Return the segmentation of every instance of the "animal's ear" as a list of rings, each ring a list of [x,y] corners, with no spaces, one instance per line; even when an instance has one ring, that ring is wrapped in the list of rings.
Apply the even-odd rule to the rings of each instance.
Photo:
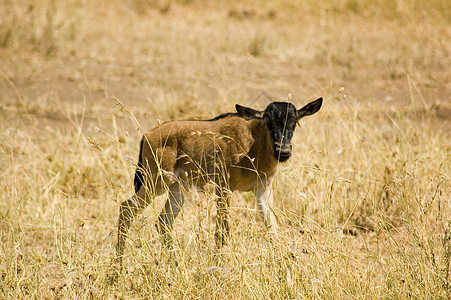
[[[263,115],[264,112],[262,111],[258,111],[254,109],[242,106],[238,104],[235,105],[236,111],[237,111],[239,116],[249,119],[261,119]]]
[[[318,99],[311,102],[300,109],[296,111],[298,120],[306,116],[314,114],[321,108],[322,104],[323,98],[318,98]]]

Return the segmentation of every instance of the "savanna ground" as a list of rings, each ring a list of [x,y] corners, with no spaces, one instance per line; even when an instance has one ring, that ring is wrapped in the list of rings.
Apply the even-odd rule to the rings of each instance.
[[[29,1],[0,1],[0,299],[73,299],[98,298],[143,299],[309,299],[313,298],[348,299],[449,299],[451,295],[451,165],[450,161],[451,75],[451,4],[448,0],[228,1],[199,0]],[[177,268],[171,263],[167,249],[162,248],[154,224],[164,199],[159,197],[134,223],[126,250],[125,267],[116,284],[109,284],[119,203],[130,196],[140,136],[160,120],[208,118],[233,110],[236,103],[262,109],[273,99],[285,99],[290,92],[297,108],[320,95],[326,100],[319,114],[302,120],[294,138],[294,155],[287,163],[281,164],[275,181],[276,213],[280,227],[276,243],[270,243],[261,220],[257,219],[253,197],[247,194],[234,194],[231,212],[232,236],[229,245],[217,251],[214,241],[214,198],[193,191],[175,225]]]

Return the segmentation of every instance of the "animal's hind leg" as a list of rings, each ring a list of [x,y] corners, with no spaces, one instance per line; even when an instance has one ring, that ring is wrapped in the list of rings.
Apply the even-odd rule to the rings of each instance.
[[[141,187],[139,191],[133,196],[129,199],[121,203],[119,216],[118,229],[118,241],[116,246],[116,250],[117,256],[116,260],[122,267],[122,257],[124,252],[127,233],[131,224],[133,220],[143,209],[147,207],[150,202],[149,194],[148,196],[144,187]]]
[[[159,233],[162,234],[164,243],[165,245],[170,247],[172,244],[171,229],[172,231],[173,224],[183,205],[185,200],[186,186],[184,183],[177,181],[169,187],[169,197],[159,217],[156,225]]]

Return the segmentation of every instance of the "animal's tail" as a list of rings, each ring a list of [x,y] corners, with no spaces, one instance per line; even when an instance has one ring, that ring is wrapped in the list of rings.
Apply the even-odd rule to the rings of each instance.
[[[142,159],[142,153],[143,149],[144,137],[143,137],[140,142],[140,148],[138,160],[137,167],[135,172],[134,183],[135,192],[138,192],[142,186],[144,181],[144,175],[143,177],[144,167]]]

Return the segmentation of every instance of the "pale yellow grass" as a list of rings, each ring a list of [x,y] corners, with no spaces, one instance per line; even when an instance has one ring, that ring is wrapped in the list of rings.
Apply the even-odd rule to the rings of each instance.
[[[350,299],[446,299],[451,296],[450,273],[451,240],[450,85],[450,5],[448,1],[306,1],[296,4],[286,1],[148,1],[131,1],[6,1],[1,3],[0,38],[0,239],[0,299],[38,298],[75,299],[95,298],[150,299]],[[275,244],[268,241],[262,222],[257,219],[252,195],[234,194],[231,212],[232,232],[230,244],[219,251],[214,244],[214,197],[190,190],[189,200],[175,225],[177,268],[170,262],[168,250],[161,247],[154,223],[165,197],[158,198],[134,223],[127,246],[123,272],[114,286],[108,282],[115,241],[118,205],[133,192],[132,182],[141,131],[169,119],[207,118],[232,110],[235,102],[263,109],[271,97],[285,99],[290,91],[297,107],[320,95],[326,100],[319,114],[303,120],[294,137],[294,157],[280,166],[275,183],[277,201],[275,211],[281,228]]]

